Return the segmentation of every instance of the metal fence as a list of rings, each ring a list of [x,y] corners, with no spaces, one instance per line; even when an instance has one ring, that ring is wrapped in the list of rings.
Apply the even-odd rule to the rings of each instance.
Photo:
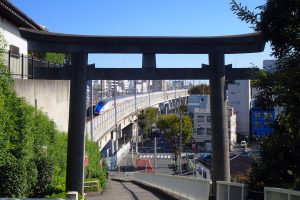
[[[285,189],[279,188],[265,187],[264,190],[264,199],[267,200],[300,200],[300,191],[297,191]]]
[[[217,181],[217,200],[245,200],[247,196],[247,185],[239,183],[230,182],[224,181]]]
[[[60,68],[64,67],[64,64],[58,64],[50,62],[40,58],[35,58],[37,57],[21,54],[14,54],[10,51],[6,52],[1,52],[2,55],[3,53],[4,62],[13,78],[32,79],[34,79],[35,71],[36,68]]]

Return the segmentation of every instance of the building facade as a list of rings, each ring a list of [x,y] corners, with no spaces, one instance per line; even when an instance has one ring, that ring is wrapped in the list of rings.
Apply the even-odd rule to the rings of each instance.
[[[5,58],[6,65],[9,65],[10,69],[9,69],[14,78],[16,78],[15,74],[19,74],[23,73],[26,76],[28,73],[28,64],[27,57],[28,49],[27,40],[21,37],[19,29],[21,27],[44,31],[45,27],[39,25],[17,8],[7,0],[0,1],[0,31],[4,38],[7,44],[4,55],[4,60]],[[20,65],[23,65],[23,72],[21,72]]]
[[[228,98],[228,104],[229,106],[234,108],[234,112],[236,113],[236,131],[238,136],[242,138],[246,137],[247,138],[249,137],[250,129],[250,107],[251,97],[250,80],[237,80],[228,84],[227,96]]]
[[[197,145],[198,149],[210,152],[212,150],[211,141],[211,123],[210,100],[210,95],[194,95],[188,97],[188,113],[192,116],[193,120],[193,137],[194,141]],[[236,132],[236,116],[232,107],[227,107],[228,123],[228,134],[230,149],[232,149],[234,144],[235,144],[237,139]]]

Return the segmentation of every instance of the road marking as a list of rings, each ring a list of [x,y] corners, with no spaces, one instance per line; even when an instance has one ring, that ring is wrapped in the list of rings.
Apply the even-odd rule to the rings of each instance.
[[[139,155],[139,158],[142,159],[151,159],[155,158],[155,156],[152,154],[148,155],[144,155],[143,154]],[[158,154],[156,157],[156,158],[165,159],[172,159],[172,156],[170,155],[166,155]]]

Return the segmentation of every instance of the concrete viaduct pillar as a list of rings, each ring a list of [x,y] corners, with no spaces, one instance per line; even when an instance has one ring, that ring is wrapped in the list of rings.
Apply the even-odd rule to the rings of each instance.
[[[70,101],[69,118],[68,141],[67,159],[66,182],[66,191],[77,191],[81,194],[83,194],[84,166],[83,167],[85,141],[84,140],[85,123],[86,109],[86,103],[87,65],[87,61],[88,57],[86,53],[82,52],[76,52],[72,54],[72,71],[70,89]]]
[[[209,54],[209,63],[210,67],[209,80],[211,95],[210,101],[211,111],[211,118],[212,140],[212,156],[213,178],[213,191],[216,192],[216,180],[225,181],[230,181],[230,172],[229,153],[228,132],[227,109],[227,105],[224,98],[225,92],[224,93],[225,83],[225,73],[224,54]]]

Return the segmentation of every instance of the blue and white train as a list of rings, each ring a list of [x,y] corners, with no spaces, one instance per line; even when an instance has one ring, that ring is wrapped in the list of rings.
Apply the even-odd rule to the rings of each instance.
[[[106,111],[113,108],[114,106],[114,99],[112,98],[108,98],[104,100],[101,100],[94,106],[93,111],[94,115],[98,115],[102,112]],[[130,101],[134,101],[134,96],[119,96],[121,97],[117,97],[116,102],[117,107],[119,105]],[[143,95],[138,95],[137,98],[140,98],[144,96],[147,96],[147,94],[141,94]]]

